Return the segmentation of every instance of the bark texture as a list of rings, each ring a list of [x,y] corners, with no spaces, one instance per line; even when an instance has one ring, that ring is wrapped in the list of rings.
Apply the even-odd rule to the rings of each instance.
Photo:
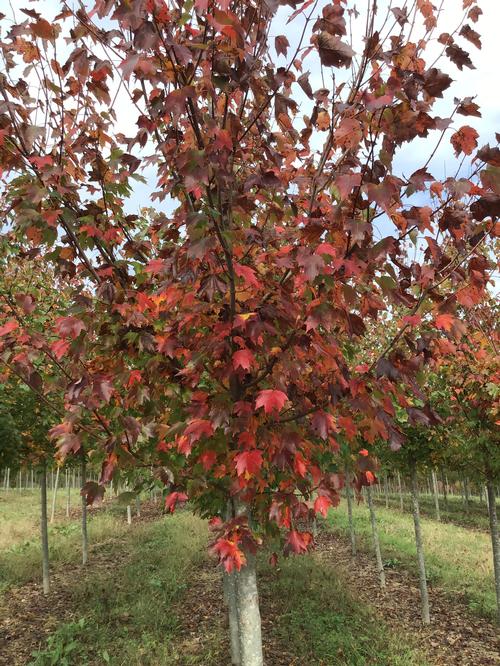
[[[379,575],[380,585],[383,588],[386,584],[385,573],[382,559],[375,512],[372,495],[372,487],[368,485],[366,489],[372,532],[373,542],[376,559],[378,575]]]
[[[424,552],[422,539],[420,518],[418,498],[418,487],[416,465],[413,464],[411,470],[411,486],[412,508],[414,522],[415,536],[419,577],[419,582],[421,597],[421,613],[423,624],[430,624],[430,614]]]
[[[495,489],[492,481],[488,480],[486,487],[487,491],[489,518],[491,539],[492,541],[492,549],[494,568],[497,609],[497,623],[500,624],[500,548],[498,528],[498,522],[496,506]]]
[[[261,632],[261,623],[255,562],[255,557],[249,553],[245,553],[247,564],[236,574],[237,588],[237,606],[238,612],[241,666],[263,666],[263,656]]]
[[[240,645],[237,599],[236,577],[235,573],[228,573],[224,571],[223,578],[224,593],[228,614],[231,654],[231,662],[232,666],[241,666]]]
[[[48,533],[47,506],[47,483],[46,464],[44,461],[41,471],[40,484],[41,506],[41,532],[42,554],[42,570],[43,590],[44,594],[48,594],[50,590],[49,567],[49,556]]]
[[[436,520],[439,521],[441,520],[440,511],[439,498],[437,478],[436,472],[433,469],[432,474],[432,482],[434,499],[435,507]]]

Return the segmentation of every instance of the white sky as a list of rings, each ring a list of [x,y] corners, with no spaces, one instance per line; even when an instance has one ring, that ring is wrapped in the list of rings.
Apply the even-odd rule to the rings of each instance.
[[[469,52],[476,69],[472,70],[465,68],[461,71],[445,57],[436,65],[455,80],[446,92],[444,100],[437,102],[436,111],[443,117],[448,117],[452,110],[454,97],[475,96],[475,101],[480,107],[483,118],[456,116],[452,126],[429,167],[430,172],[438,178],[454,174],[457,163],[449,142],[449,137],[454,129],[466,124],[475,127],[480,136],[479,145],[487,143],[495,144],[494,131],[500,131],[500,89],[498,34],[500,23],[500,0],[483,0],[479,3],[484,13],[476,24],[467,21],[481,36],[483,45],[481,50],[462,38],[457,38],[457,43]],[[433,131],[428,138],[415,140],[403,147],[396,160],[397,169],[408,175],[421,166],[432,150],[439,136],[439,132]],[[18,10],[22,7],[34,8],[50,21],[60,8],[59,0],[10,0],[10,9],[6,5],[9,0],[2,0],[2,11],[10,18],[15,11],[17,23],[26,17]],[[291,7],[280,7],[271,29],[271,45],[276,35],[285,34],[290,42],[289,56],[293,52],[304,24],[303,16],[299,16],[290,25],[285,22],[292,11]],[[463,15],[462,0],[444,0],[443,11],[434,37],[445,31],[451,33],[460,22]],[[132,135],[136,112],[124,94],[124,103],[118,105],[119,127],[125,134]],[[152,181],[147,185],[137,184],[134,196],[127,207],[132,211],[143,205],[149,205],[149,194],[155,189]],[[356,5],[361,14],[353,26],[353,35],[362,34],[364,26],[364,12],[368,0],[361,0],[356,3],[349,1],[348,6]],[[319,66],[310,73],[313,90],[323,87]],[[379,0],[378,26],[383,20],[388,0]],[[440,52],[443,47],[436,42],[428,46],[430,54]],[[320,0],[317,11],[318,16],[323,6],[329,4],[327,0]],[[299,94],[296,100],[305,106],[308,98]],[[89,9],[93,7],[93,0],[84,0],[84,5]],[[285,64],[285,59],[276,57],[277,66]],[[354,37],[354,48],[361,49],[361,44]],[[337,83],[344,73],[336,69]],[[391,5],[396,6],[404,3],[394,0]],[[414,37],[422,34],[416,27]]]

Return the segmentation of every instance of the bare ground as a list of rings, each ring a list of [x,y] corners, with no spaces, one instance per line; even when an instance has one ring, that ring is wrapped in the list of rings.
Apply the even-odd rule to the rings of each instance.
[[[433,624],[425,628],[420,621],[418,581],[405,569],[388,569],[386,590],[379,588],[374,559],[363,552],[357,555],[353,566],[348,542],[342,537],[324,531],[317,538],[317,551],[319,558],[341,575],[358,597],[373,607],[387,625],[402,635],[417,641],[433,666],[500,666],[500,640],[495,626],[485,619],[472,615],[461,599],[450,600],[437,588],[430,588],[430,596]],[[44,645],[47,637],[62,623],[77,619],[72,614],[72,580],[97,569],[101,572],[109,567],[108,556],[97,545],[91,552],[91,562],[87,570],[80,565],[52,570],[53,592],[46,598],[37,582],[8,590],[0,607],[0,666],[23,666],[29,663],[31,653]],[[193,574],[190,586],[177,609],[182,623],[177,653],[182,654],[203,654],[208,638],[214,646],[209,666],[223,666],[227,663],[228,646],[225,613],[221,590],[220,572],[207,559]],[[280,604],[263,591],[261,598],[264,644],[267,666],[305,666],[287,651],[287,646],[276,643],[271,630],[273,619],[280,611]],[[144,505],[141,520],[153,520],[158,513],[158,507]],[[115,576],[118,563],[126,561],[127,551],[125,540],[124,547],[116,550],[121,554],[114,556],[113,569]]]

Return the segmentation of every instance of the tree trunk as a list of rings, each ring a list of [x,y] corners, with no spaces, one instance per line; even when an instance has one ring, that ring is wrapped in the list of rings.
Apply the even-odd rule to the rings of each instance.
[[[241,666],[239,627],[238,614],[237,599],[236,578],[235,573],[228,573],[224,570],[223,578],[224,595],[227,607],[229,626],[230,639],[231,657],[231,662],[232,666]]]
[[[82,511],[81,525],[82,531],[82,564],[85,566],[88,560],[88,542],[87,519],[87,507],[86,498],[82,491],[81,497]],[[82,449],[81,466],[81,473],[82,489],[86,482],[86,464],[85,455]]]
[[[366,490],[372,531],[373,542],[375,553],[378,573],[381,587],[384,588],[386,584],[385,575],[380,546],[375,512],[373,503],[372,492],[372,486],[366,486]]]
[[[131,506],[129,503],[127,506],[127,524],[130,525],[132,524],[132,519]]]
[[[349,472],[346,468],[345,472],[346,488],[346,494],[348,514],[349,532],[350,536],[351,550],[352,555],[355,556],[356,554],[356,536],[354,526],[353,516],[352,497],[352,490],[350,482],[351,481]]]
[[[384,479],[384,486],[385,504],[387,510],[389,507],[388,487],[388,483],[387,474],[385,474]]]
[[[35,489],[34,488],[34,471],[32,467],[31,472],[31,490]]]
[[[137,496],[136,499],[136,513],[137,517],[140,517],[141,515],[141,501],[139,496]]]
[[[492,543],[492,549],[494,569],[497,606],[497,621],[500,625],[500,548],[498,528],[498,524],[494,486],[492,481],[489,478],[486,485],[488,503],[489,515],[490,531]]]
[[[66,483],[67,489],[66,487],[67,492],[66,505],[66,517],[70,517],[71,494],[71,492],[70,473],[68,469],[66,472]]]
[[[48,536],[47,513],[47,483],[46,462],[44,461],[42,465],[40,483],[41,509],[41,533],[42,555],[42,570],[43,590],[44,594],[48,594],[50,590],[49,567],[49,553]]]
[[[57,492],[58,488],[59,480],[60,468],[58,465],[57,469],[54,487],[52,501],[52,505],[50,521],[51,525],[54,522],[56,505]]]
[[[430,617],[428,593],[424,553],[422,539],[420,519],[418,497],[418,490],[416,466],[413,462],[411,469],[411,491],[413,515],[415,532],[415,537],[419,577],[419,581],[421,596],[421,610],[422,620],[424,624],[430,624]]]
[[[433,470],[431,474],[432,476],[432,482],[434,498],[435,508],[436,520],[440,522],[440,513],[439,498],[438,489],[437,476],[435,471]]]
[[[397,473],[398,485],[398,489],[400,505],[400,509],[403,513],[404,509],[404,501],[402,489],[401,478],[399,471]]]
[[[445,511],[448,511],[448,499],[447,484],[447,480],[444,474],[444,472],[441,468],[441,479],[443,490],[443,496]]]
[[[257,584],[255,557],[247,551],[245,555],[247,562],[236,575],[237,603],[237,614],[239,621],[239,635],[241,666],[263,666],[263,656],[261,632],[261,622]]]

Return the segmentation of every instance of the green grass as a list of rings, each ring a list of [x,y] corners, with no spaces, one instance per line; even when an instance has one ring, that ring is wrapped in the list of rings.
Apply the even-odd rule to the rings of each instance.
[[[475,531],[449,523],[439,523],[434,520],[422,518],[422,527],[428,579],[433,584],[438,585],[451,596],[459,597],[464,596],[471,610],[487,617],[494,617],[496,607],[490,534]],[[383,559],[396,562],[416,572],[413,517],[409,514],[385,508],[378,505],[376,509]],[[371,550],[371,530],[367,505],[362,503],[354,508],[355,527],[361,547],[366,550]],[[327,522],[330,528],[347,534],[348,526],[345,502],[339,508],[330,512]]]
[[[12,491],[0,495],[0,510],[2,523],[0,533],[0,593],[12,585],[19,585],[40,577],[41,555],[39,518],[40,506],[38,493],[30,491]],[[51,566],[63,566],[81,560],[81,536],[79,520],[65,518],[65,497],[58,495],[56,521],[48,527]],[[128,527],[125,521],[123,507],[114,507],[110,511],[88,512],[88,531],[90,544],[99,543],[110,537],[117,537],[125,533]],[[76,505],[78,494],[73,490],[73,506]],[[50,516],[51,496],[48,503]]]
[[[440,498],[440,514],[442,522],[451,522],[461,526],[470,527],[476,529],[489,530],[489,520],[486,504],[479,501],[479,497],[471,497],[469,503],[469,509],[466,511],[461,497],[448,495],[447,508],[441,495]],[[435,511],[434,496],[427,494],[421,494],[419,499],[421,514],[431,518],[435,518]],[[389,494],[389,508],[400,509],[400,504],[399,494]],[[411,511],[411,496],[405,493],[404,496],[404,510],[407,512]],[[374,499],[377,505],[385,506],[385,496],[382,490],[380,495],[375,494]],[[500,503],[497,501],[498,510],[500,510]]]
[[[268,566],[262,566],[260,581],[261,590],[276,600],[279,612],[275,618],[273,631],[281,643],[286,646],[288,651],[298,658],[297,664],[348,666],[425,666],[427,662],[422,654],[412,643],[411,639],[394,634],[374,612],[370,607],[362,604],[350,593],[338,571],[319,554],[315,553],[309,556],[293,557],[281,562],[279,574]]]
[[[71,600],[58,628],[32,659],[32,666],[214,666],[227,663],[225,626],[222,614],[213,615],[210,604],[198,606],[194,624],[195,635],[186,634],[184,625],[186,600],[190,609],[200,590],[199,581],[211,589],[211,598],[223,592],[213,563],[207,563],[208,528],[205,522],[184,511],[150,522],[126,525],[122,507],[109,506],[107,511],[98,513],[90,519],[91,558],[85,574],[80,568],[77,575],[68,563],[79,561],[79,521],[64,519],[51,528],[53,570],[67,572],[66,583]],[[319,552],[310,556],[290,558],[281,562],[279,572],[267,565],[265,553],[261,558],[259,580],[266,631],[270,633],[274,647],[294,656],[297,664],[352,666],[426,666],[426,662],[405,637],[394,635],[373,611],[350,595],[341,576]],[[26,528],[17,543],[12,543],[0,553],[1,574],[11,586],[39,576],[38,532],[28,526],[38,511],[29,502],[11,498],[2,504],[11,522],[18,513]],[[196,582],[196,592],[189,591]]]

